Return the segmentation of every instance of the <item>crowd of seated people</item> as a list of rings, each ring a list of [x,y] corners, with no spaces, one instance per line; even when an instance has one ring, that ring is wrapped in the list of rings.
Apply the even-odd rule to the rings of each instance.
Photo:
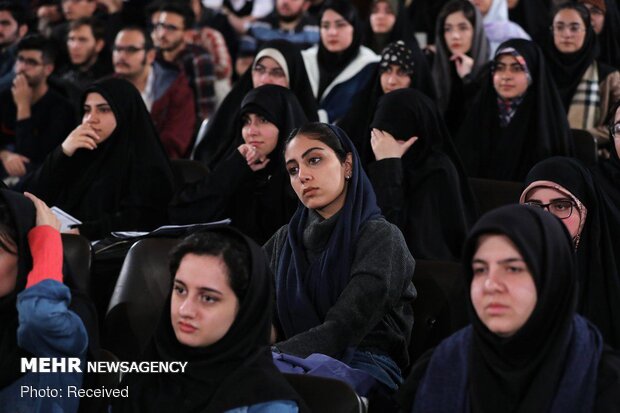
[[[302,412],[316,410],[310,398],[285,373],[326,376],[347,382],[371,411],[431,412],[609,412],[620,409],[620,127],[620,1],[607,0],[0,0],[0,330],[0,411],[38,411],[233,412]],[[141,236],[169,224],[168,235],[179,240],[170,257],[151,336],[142,337],[141,361],[188,361],[188,369],[178,374],[127,374],[113,386],[130,387],[130,397],[91,402],[82,398],[21,398],[21,386],[94,386],[98,377],[81,373],[44,375],[19,369],[22,357],[73,357],[83,361],[100,359],[107,335],[103,321],[122,265]],[[432,292],[416,285],[418,263],[461,264],[458,312],[469,315],[469,326],[438,337],[422,356],[411,357],[416,327],[435,331],[436,318],[417,316],[418,299]],[[61,231],[92,244],[91,291],[78,289],[59,235]],[[510,185],[521,190],[496,203],[492,198]],[[480,206],[494,204],[516,204],[486,213]],[[206,229],[202,224],[229,219]]]

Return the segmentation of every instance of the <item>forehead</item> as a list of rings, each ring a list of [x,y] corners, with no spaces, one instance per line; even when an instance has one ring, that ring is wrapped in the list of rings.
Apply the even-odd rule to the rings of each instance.
[[[158,21],[162,23],[172,24],[176,25],[180,27],[183,27],[183,16],[179,14],[171,12],[163,12],[159,15],[159,19]]]
[[[331,9],[327,9],[324,13],[321,19],[321,22],[331,22],[341,20],[346,21],[343,16]]]
[[[108,104],[107,100],[100,94],[95,92],[92,92],[87,95],[84,105],[95,105]]]
[[[569,23],[583,23],[581,16],[576,10],[572,9],[563,9],[558,12],[554,17],[554,23],[559,21]]]
[[[470,24],[470,23],[465,16],[462,11],[458,11],[447,16],[445,22],[447,24],[459,24],[463,23]]]
[[[523,259],[522,255],[510,238],[502,234],[487,234],[479,237],[477,241],[477,247],[473,258],[495,258],[499,259],[508,258],[514,258]]]
[[[24,57],[25,58],[29,58],[41,61],[43,56],[41,51],[39,50],[22,50],[18,52],[18,56]]]
[[[285,156],[287,160],[292,159],[300,159],[305,152],[311,148],[319,148],[324,150],[324,152],[334,152],[326,144],[319,140],[310,138],[304,135],[297,135],[294,139],[290,141],[286,147],[285,152]]]
[[[10,12],[6,11],[0,11],[0,21],[7,21],[7,20],[13,24],[17,24],[16,20],[15,20]]]
[[[555,188],[551,188],[546,186],[539,186],[531,189],[527,192],[526,200],[530,200],[535,199],[545,203],[555,199],[559,199],[570,198],[567,194]]]
[[[92,30],[92,28],[88,25],[82,25],[74,29],[70,30],[69,35],[70,36],[87,37],[92,39],[94,36]]]
[[[265,56],[260,59],[257,63],[267,68],[280,68],[281,70],[281,67],[273,58]]]
[[[184,256],[175,275],[175,280],[183,282],[187,287],[202,288],[210,288],[215,289],[221,292],[231,291],[226,264],[221,257],[209,255],[198,255],[190,253]]]
[[[506,53],[508,54],[503,54],[497,57],[496,60],[497,63],[501,63],[509,65],[510,64],[515,64],[513,63],[519,64],[518,60],[513,55]]]
[[[122,30],[117,36],[115,40],[115,44],[136,44],[140,45],[144,42],[144,38],[143,34],[139,31],[135,30]]]

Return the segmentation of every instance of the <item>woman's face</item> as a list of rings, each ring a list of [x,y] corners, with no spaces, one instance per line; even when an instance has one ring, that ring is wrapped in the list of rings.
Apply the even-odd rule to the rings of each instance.
[[[342,163],[334,151],[327,145],[319,140],[309,138],[303,135],[297,135],[287,146],[285,152],[286,167],[290,177],[291,184],[298,197],[305,207],[316,210],[322,217],[326,219],[332,216],[343,207],[346,196],[347,181],[346,177],[352,174],[352,158],[350,152]]]
[[[576,10],[570,9],[562,9],[554,16],[552,29],[553,29],[554,46],[562,53],[573,53],[579,51],[584,45],[586,34],[586,26],[580,15]]]
[[[245,142],[246,143],[256,148],[261,155],[266,156],[270,154],[275,148],[277,146],[279,130],[275,125],[259,115],[251,113],[243,115],[242,122],[242,136]]]
[[[392,91],[409,87],[411,84],[411,78],[408,73],[404,70],[399,65],[391,64],[383,71],[380,77],[380,81],[382,89],[384,93],[388,93]]]
[[[89,124],[101,139],[96,143],[99,144],[107,139],[114,131],[117,125],[116,117],[107,101],[98,93],[92,93],[88,94],[84,103],[82,124]]]
[[[513,55],[507,54],[503,54],[496,60],[493,78],[494,87],[498,95],[504,99],[513,99],[523,95],[526,91],[528,87],[528,79],[525,69],[517,60]]]
[[[289,82],[283,69],[272,57],[262,57],[254,66],[252,72],[252,80],[254,88],[267,84],[272,84],[284,87],[289,88]]]
[[[473,277],[470,290],[471,300],[478,317],[489,330],[498,336],[507,337],[514,335],[526,322],[534,310],[537,300],[537,291],[530,271],[522,256],[510,239],[503,235],[485,235],[480,237],[477,250],[472,260]]]
[[[472,25],[462,12],[460,11],[448,15],[444,23],[444,36],[445,42],[449,50],[453,54],[465,54],[470,51],[472,46],[474,29]]]
[[[581,222],[581,215],[573,200],[565,194],[556,189],[547,187],[536,187],[528,191],[524,202],[540,205],[552,204],[544,209],[552,213],[560,218],[570,233],[573,239],[578,235]],[[570,216],[563,218],[567,216],[570,211]]]
[[[18,270],[18,262],[17,249],[15,243],[7,238],[6,236],[2,236],[2,242],[14,251],[10,252],[0,247],[0,298],[8,295],[15,289]]]
[[[374,4],[370,17],[370,22],[373,33],[377,34],[390,33],[396,21],[396,17],[390,5],[387,1],[379,1]]]
[[[590,18],[593,29],[596,34],[600,34],[604,28],[605,16],[605,12],[597,7],[589,3],[581,3],[590,11]]]
[[[344,51],[351,45],[353,40],[354,28],[349,22],[345,20],[343,16],[328,8],[323,15],[320,24],[320,32],[321,40],[324,46],[329,52],[336,53]]]
[[[190,347],[204,347],[214,344],[224,337],[233,323],[238,312],[239,302],[229,283],[228,269],[221,257],[209,255],[198,255],[190,253],[184,256],[175,275],[170,309],[172,325],[176,337],[179,342]]]

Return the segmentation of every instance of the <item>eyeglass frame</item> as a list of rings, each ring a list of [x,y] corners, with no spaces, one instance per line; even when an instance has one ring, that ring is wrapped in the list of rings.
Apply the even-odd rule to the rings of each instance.
[[[614,139],[618,136],[616,136],[619,132],[620,134],[620,122],[616,122],[609,125],[608,130],[610,134],[610,136]],[[615,129],[617,128],[619,129],[616,133]]]
[[[568,199],[561,199],[557,200],[553,200],[550,202],[545,204],[537,202],[526,201],[524,204],[529,206],[539,208],[547,211],[555,216],[559,219],[564,220],[570,218],[572,215],[573,210],[577,208],[577,204],[573,201]],[[550,211],[550,206],[555,203],[559,203],[560,202],[565,202],[569,204],[571,208],[569,214],[565,217],[561,217],[557,215]]]
[[[587,31],[587,27],[584,26],[578,23],[570,23],[564,25],[560,28],[554,27],[557,25],[553,24],[549,27],[549,28],[552,33],[562,33],[567,29],[572,34],[576,34],[583,31],[583,32]]]
[[[112,51],[115,52],[120,53],[124,52],[130,55],[133,55],[141,51],[147,50],[145,46],[140,47],[132,46],[121,46],[113,45],[112,47]]]
[[[43,66],[50,63],[44,62],[46,61],[39,62],[34,59],[28,58],[21,56],[17,55],[15,62],[18,63],[22,64],[27,67],[34,68],[34,67]]]
[[[258,73],[259,75],[266,74],[267,74],[272,77],[277,78],[283,78],[287,77],[285,72],[282,68],[278,67],[279,68],[273,68],[269,69],[259,63],[256,63],[252,69],[252,71]]]

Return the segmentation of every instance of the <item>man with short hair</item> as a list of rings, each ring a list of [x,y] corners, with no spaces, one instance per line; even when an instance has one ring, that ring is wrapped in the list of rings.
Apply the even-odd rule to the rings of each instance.
[[[113,59],[115,76],[123,78],[131,82],[141,94],[146,105],[150,112],[167,155],[172,159],[184,158],[189,155],[193,138],[195,121],[195,110],[194,97],[186,77],[176,66],[155,61],[155,51],[150,37],[139,27],[129,27],[120,31],[117,36],[113,48]]]
[[[102,23],[92,17],[90,18],[82,18],[71,22],[69,34],[67,40],[67,48],[71,64],[65,70],[62,76],[62,79],[71,83],[76,86],[81,93],[95,81],[112,73],[113,70],[109,56],[105,51],[104,29]]]
[[[0,160],[2,164],[1,173],[2,178],[11,177],[18,179],[41,164],[49,152],[62,143],[74,126],[74,117],[71,105],[59,94],[49,88],[47,81],[54,68],[54,51],[48,40],[39,35],[30,35],[22,39],[17,46],[17,56],[15,66],[16,75],[11,89],[0,94]]]
[[[163,62],[173,63],[181,68],[190,81],[196,101],[196,112],[200,121],[207,119],[215,110],[215,96],[214,83],[215,79],[213,62],[209,53],[203,48],[197,45],[186,43],[185,39],[194,24],[194,13],[187,4],[168,2],[163,4],[159,10],[159,17],[154,29],[153,39],[158,50],[157,59]]]
[[[256,39],[259,44],[272,39],[283,39],[298,45],[302,49],[313,46],[319,42],[320,38],[318,25],[315,19],[308,15],[306,12],[311,4],[309,0],[276,0],[275,7],[275,11],[266,17],[258,20],[250,24],[249,29],[247,33]]]
[[[6,90],[10,89],[14,75],[14,66],[17,53],[16,52],[18,41],[27,33],[28,29],[26,22],[25,10],[19,5],[14,2],[2,1],[0,4],[0,93]]]

